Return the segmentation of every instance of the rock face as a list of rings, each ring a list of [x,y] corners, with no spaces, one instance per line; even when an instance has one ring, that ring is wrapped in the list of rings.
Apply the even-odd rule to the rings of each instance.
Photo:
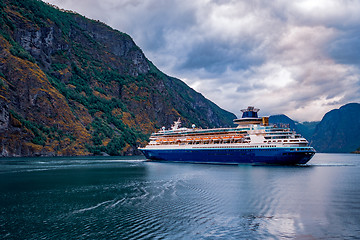
[[[335,109],[329,112],[325,115],[321,121],[317,126],[314,134],[312,140],[314,147],[320,152],[350,152],[354,151],[359,148],[360,144],[360,104],[356,103],[351,103],[341,107],[340,109]]]
[[[195,124],[202,127],[210,127],[231,126],[235,115],[221,109],[179,80],[168,76],[158,70],[145,56],[141,50],[128,35],[112,29],[101,22],[90,20],[74,13],[62,11],[37,0],[0,0],[0,156],[51,156],[105,154],[116,155],[137,154],[137,147],[146,143],[149,134],[162,126],[168,126],[180,116],[185,125]]]

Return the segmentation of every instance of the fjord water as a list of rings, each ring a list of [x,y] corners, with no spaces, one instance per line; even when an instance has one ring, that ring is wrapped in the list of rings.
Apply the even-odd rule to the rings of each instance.
[[[317,154],[306,166],[253,166],[245,165],[235,166],[147,162],[141,157],[31,158],[0,158],[0,239],[215,239],[357,239],[360,235],[360,155],[350,154]]]

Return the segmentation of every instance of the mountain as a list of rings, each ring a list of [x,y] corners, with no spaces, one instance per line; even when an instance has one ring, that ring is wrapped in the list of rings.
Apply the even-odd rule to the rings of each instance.
[[[0,0],[0,156],[59,156],[101,154],[119,155],[130,154],[137,154],[137,147],[146,144],[149,134],[163,126],[169,127],[172,122],[180,117],[185,125],[195,124],[204,128],[209,127],[231,126],[235,115],[223,110],[178,79],[168,76],[157,69],[128,35],[115,30],[100,22],[88,19],[76,13],[62,10],[38,0]]]
[[[297,124],[297,131],[303,136],[310,141],[310,145],[311,144],[313,143],[311,141],[317,125],[319,124],[319,121],[312,121],[310,122],[302,122]]]
[[[325,114],[325,115],[321,121],[316,127],[315,132],[312,137],[312,142],[317,151],[322,152],[350,152],[354,151],[360,147],[360,104],[356,103],[351,103],[343,106],[338,109],[335,109]]]

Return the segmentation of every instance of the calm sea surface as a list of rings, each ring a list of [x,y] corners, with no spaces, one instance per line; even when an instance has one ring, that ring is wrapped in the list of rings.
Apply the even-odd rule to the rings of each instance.
[[[277,166],[235,166],[146,162],[142,157],[131,157],[22,158],[0,159],[0,239],[7,239],[295,239],[360,239],[360,155],[346,154],[317,154],[306,166],[285,167]]]

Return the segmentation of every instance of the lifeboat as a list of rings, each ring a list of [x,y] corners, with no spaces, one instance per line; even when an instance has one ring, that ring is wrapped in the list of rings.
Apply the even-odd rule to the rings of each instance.
[[[233,136],[233,139],[236,140],[243,138],[243,136]]]

